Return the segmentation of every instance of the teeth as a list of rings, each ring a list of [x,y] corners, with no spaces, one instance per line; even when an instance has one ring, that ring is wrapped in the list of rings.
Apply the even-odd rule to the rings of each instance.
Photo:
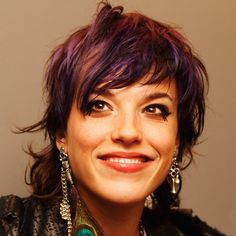
[[[118,158],[110,158],[106,160],[108,161],[117,163],[128,164],[139,164],[143,162],[139,159],[132,159]]]

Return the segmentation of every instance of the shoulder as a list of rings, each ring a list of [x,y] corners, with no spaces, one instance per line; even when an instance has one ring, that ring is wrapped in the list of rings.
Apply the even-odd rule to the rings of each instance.
[[[10,234],[10,232],[17,232],[17,230],[19,227],[23,212],[24,212],[24,205],[22,199],[18,197],[13,195],[8,195],[10,196],[6,196],[0,197],[0,235]]]
[[[9,214],[8,213],[13,211],[20,212],[21,212],[22,208],[22,199],[20,197],[13,195],[7,195],[9,196],[4,196],[0,197],[0,216],[3,217],[4,217]]]
[[[172,224],[183,234],[181,235],[202,236],[226,236],[215,228],[212,227],[208,225],[205,221],[201,220],[198,216],[194,215],[192,211],[191,210],[183,209],[178,209],[170,211],[172,212],[170,216]]]
[[[41,231],[41,233],[45,235],[49,232],[53,234],[50,235],[64,235],[60,233],[64,225],[56,216],[55,206],[49,202],[38,199],[31,196],[26,198],[21,198],[17,196],[13,195],[8,196],[0,197],[0,235],[35,235],[39,235]]]

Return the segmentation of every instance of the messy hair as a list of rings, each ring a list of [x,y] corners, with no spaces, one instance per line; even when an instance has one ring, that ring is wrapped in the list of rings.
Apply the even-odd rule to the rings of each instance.
[[[47,107],[42,119],[37,123],[22,130],[24,132],[34,132],[42,129],[49,140],[49,146],[37,153],[30,149],[30,154],[34,157],[35,161],[30,171],[30,181],[35,195],[51,197],[61,195],[59,152],[56,146],[56,138],[58,134],[62,134],[66,131],[68,118],[73,102],[77,102],[78,108],[82,113],[86,112],[89,96],[97,88],[101,94],[110,89],[122,88],[135,83],[142,79],[145,75],[151,71],[151,75],[145,80],[145,84],[158,84],[167,79],[173,79],[176,83],[178,99],[178,133],[179,141],[178,160],[182,162],[183,158],[192,159],[193,148],[203,130],[205,109],[205,95],[208,82],[207,73],[203,64],[193,51],[187,40],[172,26],[156,21],[138,13],[123,13],[123,6],[113,7],[107,3],[103,3],[94,21],[89,25],[80,29],[68,37],[66,41],[57,47],[52,53],[47,65],[45,80],[45,91],[47,98]],[[154,193],[163,208],[168,208],[174,200],[171,194],[166,179]]]

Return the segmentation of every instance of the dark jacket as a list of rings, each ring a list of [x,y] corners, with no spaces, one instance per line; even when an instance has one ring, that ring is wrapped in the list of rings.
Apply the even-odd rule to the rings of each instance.
[[[58,208],[47,202],[32,197],[24,198],[20,198],[11,194],[10,196],[0,197],[0,236],[10,235],[19,236],[67,236],[67,231],[66,222],[60,219],[60,218],[56,213]],[[159,226],[157,235],[160,236],[222,236],[225,235],[212,228],[195,216],[180,210],[172,210],[169,222]]]

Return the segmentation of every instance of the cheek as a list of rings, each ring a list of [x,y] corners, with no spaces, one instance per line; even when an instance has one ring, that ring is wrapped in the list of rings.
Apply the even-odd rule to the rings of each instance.
[[[67,143],[68,153],[70,158],[70,162],[73,173],[77,180],[79,180],[83,182],[84,178],[83,176],[85,176],[89,179],[91,178],[90,174],[91,174],[93,167],[93,157],[94,151],[100,144],[103,140],[104,137],[106,136],[104,132],[100,131],[97,130],[97,128],[90,125],[83,124],[72,128],[68,129]]]
[[[146,128],[145,136],[149,143],[156,149],[160,156],[165,155],[171,155],[171,158],[173,153],[176,148],[177,144],[177,127],[173,126],[169,126],[161,125],[159,127],[155,127],[151,126],[148,128],[150,129]]]
[[[68,152],[70,155],[72,159],[83,158],[88,158],[88,156],[92,155],[93,150],[97,148],[101,142],[103,142],[108,136],[108,134],[109,130],[108,125],[102,124],[97,124],[97,122],[74,122],[72,126],[68,126],[67,140],[67,144]]]

